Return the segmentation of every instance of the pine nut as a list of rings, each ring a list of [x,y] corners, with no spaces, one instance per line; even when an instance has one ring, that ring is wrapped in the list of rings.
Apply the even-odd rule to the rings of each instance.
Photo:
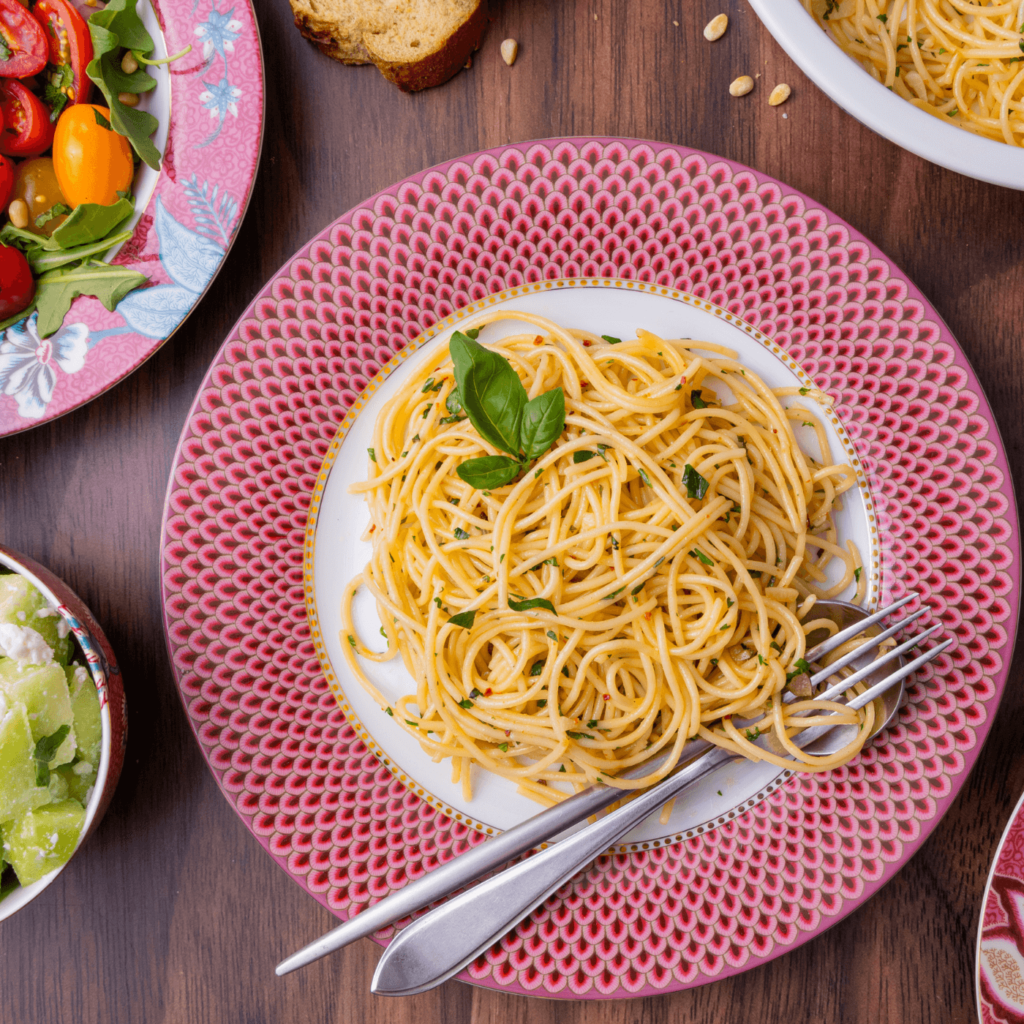
[[[138,70],[139,66],[138,62],[131,50],[127,50],[123,56],[121,62],[122,71],[126,74],[132,74]]]
[[[783,83],[776,86],[772,91],[769,98],[769,104],[772,106],[778,106],[785,102],[791,95],[791,87],[787,84]]]
[[[749,76],[741,76],[734,80],[729,87],[730,94],[734,97],[744,96],[752,91],[754,87],[754,80]]]
[[[15,199],[10,204],[8,210],[8,215],[14,227],[22,229],[27,228],[29,220],[29,212],[27,204],[23,199]]]
[[[504,40],[501,44],[500,49],[501,55],[506,65],[512,66],[516,59],[518,51],[518,44],[516,40],[510,38]]]
[[[118,95],[119,102],[125,106],[130,107],[136,107],[139,103],[139,94],[128,92],[123,92]]]
[[[721,13],[714,18],[704,27],[704,36],[707,41],[715,41],[722,37],[727,29],[729,20],[727,14]]]

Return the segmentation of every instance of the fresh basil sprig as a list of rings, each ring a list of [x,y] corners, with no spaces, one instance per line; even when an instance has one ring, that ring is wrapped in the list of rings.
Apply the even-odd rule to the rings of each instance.
[[[538,458],[551,446],[564,429],[565,417],[564,391],[559,387],[528,401],[526,390],[509,361],[461,332],[454,332],[450,345],[458,396],[453,402],[454,390],[446,402],[447,409],[455,415],[460,407],[482,438],[509,456],[489,456],[468,460],[457,467],[457,473],[463,481],[478,489],[491,489],[511,482],[529,460]]]

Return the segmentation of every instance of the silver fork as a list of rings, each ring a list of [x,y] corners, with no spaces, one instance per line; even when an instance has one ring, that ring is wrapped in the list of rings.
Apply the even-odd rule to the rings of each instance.
[[[442,898],[548,840],[623,798],[623,791],[597,783],[466,852],[351,918],[278,964],[276,972],[280,977],[381,929]],[[678,763],[686,766],[646,793],[660,793],[652,806],[659,806],[670,798],[661,788],[672,782],[680,788],[720,766],[724,752],[706,741],[696,738],[685,745]],[[913,600],[917,595],[912,594],[876,612],[859,619],[808,651],[805,658],[811,665]],[[873,637],[867,643],[811,676],[811,685],[815,687],[921,616],[927,609],[923,608]],[[939,630],[938,625],[907,641],[821,695],[823,699],[832,699]],[[656,771],[669,755],[661,754],[621,774],[626,778],[639,778]],[[887,679],[885,689],[943,650],[948,642]],[[863,610],[841,602],[818,602],[821,609],[863,615]],[[439,983],[462,968],[462,962],[435,982]],[[513,927],[534,904],[506,927]],[[638,797],[621,811],[638,806]],[[564,840],[551,849],[562,849],[568,840]],[[539,854],[523,863],[534,865]],[[401,934],[406,935],[421,922],[417,922]],[[812,729],[803,733],[810,743]],[[615,843],[613,838],[598,853]]]

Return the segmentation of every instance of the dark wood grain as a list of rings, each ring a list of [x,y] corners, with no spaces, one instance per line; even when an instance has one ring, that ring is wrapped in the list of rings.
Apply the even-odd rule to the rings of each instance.
[[[31,907],[0,927],[0,1020],[20,1024],[258,1024],[278,1022],[661,1024],[695,1022],[958,1024],[974,1020],[973,946],[986,872],[1001,831],[1024,783],[1019,656],[986,748],[960,796],[924,847],[879,896],[810,944],[749,973],[692,991],[639,1001],[587,1002],[527,1000],[451,982],[430,995],[391,1002],[367,992],[378,949],[368,940],[285,980],[273,976],[274,962],[332,925],[332,917],[273,865],[220,794],[191,735],[167,664],[161,627],[157,564],[159,524],[169,465],[188,407],[219,344],[264,281],[309,237],[358,201],[427,165],[499,143],[571,134],[623,135],[688,144],[752,165],[810,194],[876,241],[929,295],[966,350],[996,411],[1016,479],[1024,479],[1024,383],[1022,231],[1024,196],[953,175],[907,154],[852,120],[800,75],[742,0],[562,0],[492,0],[495,16],[472,67],[442,87],[414,96],[401,94],[373,69],[336,66],[297,35],[286,0],[256,0],[267,62],[267,123],[263,160],[250,208],[224,269],[191,318],[160,353],[101,399],[61,420],[0,442],[0,540],[48,565],[83,595],[103,624],[123,663],[130,722],[127,764],[108,816],[73,864]],[[726,37],[711,46],[700,35],[705,22],[724,9],[733,19]],[[743,72],[758,76],[756,92],[739,101],[728,96],[729,81]],[[520,43],[519,60],[511,70],[498,57],[498,44],[509,35]],[[785,80],[794,94],[782,109],[767,106],[768,91]]]

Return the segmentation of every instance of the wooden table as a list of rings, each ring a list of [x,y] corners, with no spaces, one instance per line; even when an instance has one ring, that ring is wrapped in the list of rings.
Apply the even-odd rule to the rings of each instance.
[[[492,0],[494,19],[472,67],[441,88],[411,97],[400,93],[371,67],[343,68],[321,55],[297,35],[285,0],[256,0],[268,67],[264,154],[251,205],[219,278],[172,342],[125,382],[72,416],[0,442],[0,540],[48,565],[87,599],[118,652],[125,678],[130,720],[128,755],[118,792],[100,829],[71,866],[32,906],[0,927],[0,1019],[11,1024],[217,1024],[290,1022],[641,1022],[966,1022],[975,1020],[974,943],[984,881],[999,836],[1024,782],[1019,657],[986,747],[959,798],[917,857],[875,899],[812,942],[758,969],[693,991],[637,1001],[555,1002],[508,996],[451,982],[429,995],[394,1001],[369,996],[369,981],[380,950],[368,940],[284,980],[273,976],[273,963],[334,924],[334,919],[270,861],[220,794],[187,724],[164,652],[157,567],[159,525],[169,466],[188,406],[221,341],[263,282],[309,237],[358,201],[427,165],[505,142],[572,134],[618,135],[685,143],[753,166],[801,189],[851,222],[903,267],[933,301],[969,355],[996,412],[1018,480],[1024,455],[1024,271],[1020,259],[1024,206],[1021,194],[958,177],[909,155],[852,120],[803,77],[741,0],[564,0]],[[722,9],[732,17],[728,35],[713,45],[702,40],[702,26]],[[756,92],[741,101],[730,98],[727,85],[743,73],[758,75]],[[785,120],[766,101],[778,81],[793,86]],[[519,62],[510,70],[499,60],[498,45],[507,36],[520,41]]]

